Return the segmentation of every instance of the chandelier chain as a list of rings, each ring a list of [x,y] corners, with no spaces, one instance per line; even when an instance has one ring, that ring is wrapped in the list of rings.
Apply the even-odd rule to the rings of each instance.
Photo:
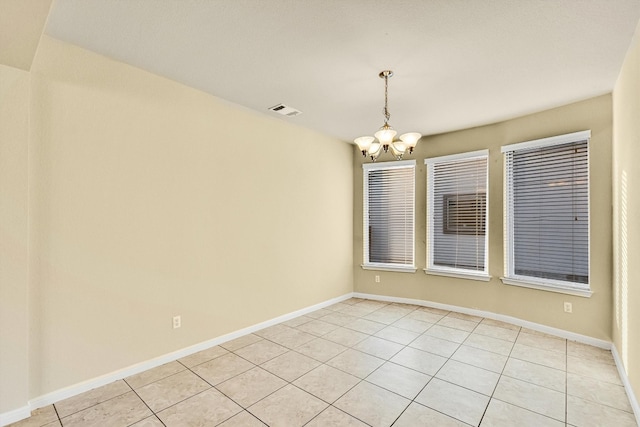
[[[384,102],[385,100],[384,108],[383,112],[385,117],[385,125],[387,124],[390,119],[390,114],[388,108],[388,75],[386,74],[384,75],[385,85],[385,91]]]

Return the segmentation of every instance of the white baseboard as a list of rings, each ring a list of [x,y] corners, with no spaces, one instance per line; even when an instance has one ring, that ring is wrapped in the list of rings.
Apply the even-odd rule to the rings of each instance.
[[[16,422],[29,417],[31,413],[31,409],[29,405],[24,406],[7,412],[0,413],[0,426],[5,426]]]
[[[628,378],[624,365],[615,345],[612,344],[611,349],[618,371],[622,381],[630,403],[637,421],[640,423],[640,406]]]
[[[0,426],[5,426],[29,417],[32,410],[46,406],[93,389],[181,358],[254,332],[345,300],[354,297],[389,302],[395,302],[435,308],[477,316],[510,323],[537,331],[602,348],[611,350],[622,381],[637,420],[640,420],[640,407],[632,389],[625,370],[616,348],[610,342],[512,317],[485,311],[415,299],[360,293],[349,293],[344,295],[292,312],[222,336],[121,369],[38,397],[29,401],[27,405],[5,413],[0,413]]]
[[[265,328],[351,298],[354,293],[349,293],[260,323],[194,345],[97,377],[74,385],[57,390],[35,398],[29,401],[27,406],[0,414],[0,426],[5,426],[9,424],[29,417],[32,410],[46,406],[127,377],[176,360]]]
[[[436,308],[448,311],[453,311],[461,313],[511,323],[523,327],[578,342],[609,350],[612,344],[609,341],[598,339],[564,330],[547,326],[513,317],[480,310],[428,301],[423,300],[362,293],[353,293],[354,297],[390,302],[394,302],[410,304],[427,307]]]

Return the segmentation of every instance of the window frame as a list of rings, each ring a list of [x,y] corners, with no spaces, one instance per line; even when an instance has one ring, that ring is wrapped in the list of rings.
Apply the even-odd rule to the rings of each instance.
[[[592,296],[591,285],[591,201],[590,145],[591,130],[577,132],[501,146],[501,150],[503,154],[504,170],[504,203],[503,210],[504,232],[504,275],[501,279],[504,284],[524,287],[573,295],[587,297]],[[513,171],[507,163],[507,153],[536,148],[546,148],[565,144],[583,142],[587,144],[586,156],[587,172],[587,258],[587,262],[589,279],[587,284],[562,280],[541,278],[533,276],[515,274],[514,236],[513,198],[511,194],[512,190],[509,185],[512,181],[511,178]]]
[[[430,274],[483,281],[488,281],[492,278],[489,273],[489,203],[489,149],[481,150],[437,157],[425,159],[424,162],[427,167],[427,180],[426,203],[427,207],[426,224],[426,267],[424,270],[426,274]],[[434,191],[435,180],[434,175],[434,165],[444,163],[451,163],[476,159],[486,159],[485,189],[484,196],[486,203],[484,231],[484,270],[478,271],[454,267],[447,267],[434,264],[434,232],[436,225],[436,221],[434,215],[435,204],[434,199],[435,196]]]
[[[379,270],[401,272],[416,272],[415,259],[415,231],[416,227],[415,214],[415,204],[416,200],[415,193],[415,180],[416,160],[404,160],[402,161],[382,162],[366,163],[362,165],[363,171],[363,262],[360,267],[366,270]],[[412,224],[411,243],[412,252],[411,256],[412,260],[411,264],[382,263],[369,261],[370,248],[369,235],[369,172],[376,170],[392,170],[394,169],[411,169],[413,180],[413,199],[411,217]]]

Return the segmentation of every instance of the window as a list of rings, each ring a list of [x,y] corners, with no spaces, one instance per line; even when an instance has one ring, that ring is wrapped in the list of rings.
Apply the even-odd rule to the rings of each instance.
[[[505,194],[505,283],[555,290],[589,296],[589,199],[588,148],[590,131],[585,131],[545,139],[504,146],[506,171]]]
[[[487,164],[488,150],[426,159],[427,173],[427,273],[450,275],[488,280],[487,253],[487,179],[488,169]]]
[[[415,271],[414,262],[414,229],[415,179],[415,160],[380,163],[363,164],[364,182],[364,207],[363,211],[364,235],[364,259],[363,268],[380,269],[399,271]]]

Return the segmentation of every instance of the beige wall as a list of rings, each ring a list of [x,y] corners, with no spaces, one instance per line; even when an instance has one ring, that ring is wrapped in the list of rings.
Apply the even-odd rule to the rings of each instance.
[[[28,293],[27,210],[28,205],[27,192],[27,166],[29,127],[28,117],[29,89],[29,73],[18,69],[0,65],[0,414],[26,405],[28,396]]]
[[[640,267],[638,263],[640,251],[640,24],[638,25],[634,41],[627,55],[613,93],[614,130],[613,149],[614,203],[614,292],[613,317],[613,341],[622,359],[636,397],[640,397]]]
[[[611,338],[611,277],[612,273],[611,214],[611,147],[612,129],[611,96],[606,95],[551,110],[491,125],[423,138],[412,158],[417,160],[416,181],[416,273],[403,273],[363,270],[358,266],[362,261],[362,156],[356,156],[354,162],[354,284],[356,292],[411,298],[494,312],[606,340]],[[593,132],[590,147],[591,198],[590,202],[591,216],[590,230],[591,260],[590,280],[593,295],[588,298],[501,284],[500,278],[503,274],[503,157],[500,151],[502,145],[589,129]],[[490,282],[485,282],[430,275],[426,275],[422,270],[426,265],[426,185],[425,158],[472,151],[489,148],[489,273],[493,277]],[[573,302],[573,314],[563,313],[563,301]],[[374,283],[375,274],[381,276],[381,283]]]
[[[40,395],[336,297],[352,291],[352,153],[349,145],[273,118],[236,107],[203,93],[44,36],[32,67],[32,132],[30,227],[32,296],[36,309],[32,311],[32,370],[31,397]],[[172,330],[170,318],[182,315],[182,329]]]

